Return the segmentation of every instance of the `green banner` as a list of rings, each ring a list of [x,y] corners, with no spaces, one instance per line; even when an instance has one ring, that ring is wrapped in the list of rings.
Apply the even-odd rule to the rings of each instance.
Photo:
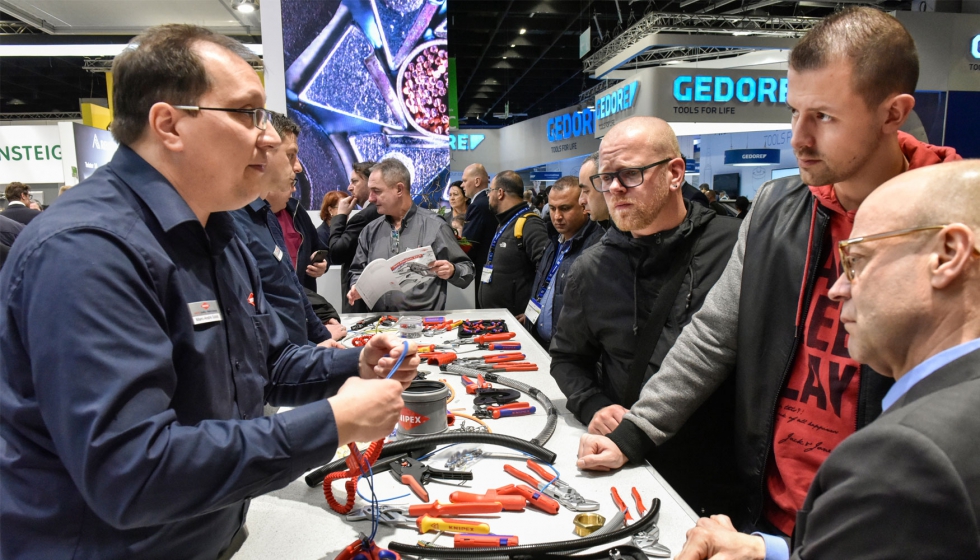
[[[454,129],[458,129],[458,117],[457,82],[455,58],[449,58],[449,65],[448,112],[450,120],[450,128]]]

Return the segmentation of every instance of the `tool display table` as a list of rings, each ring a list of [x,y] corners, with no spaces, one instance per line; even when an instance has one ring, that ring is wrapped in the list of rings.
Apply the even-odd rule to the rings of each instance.
[[[598,513],[608,520],[618,511],[611,496],[610,487],[616,487],[636,520],[636,504],[630,495],[632,487],[636,487],[648,508],[653,497],[661,499],[660,542],[676,555],[684,544],[686,531],[694,526],[697,516],[650,465],[628,467],[609,473],[580,472],[575,465],[580,437],[586,430],[565,408],[565,398],[549,373],[550,359],[547,353],[508,311],[501,310],[465,310],[425,314],[444,316],[448,319],[504,319],[520,344],[527,360],[538,365],[538,371],[500,372],[505,376],[538,388],[552,400],[560,413],[556,430],[544,447],[558,454],[554,465],[563,480],[586,498],[600,502]],[[349,522],[328,507],[321,487],[309,488],[302,477],[282,489],[253,499],[247,517],[249,536],[235,560],[257,560],[270,558],[311,559],[332,559],[361,533],[370,534],[371,522]],[[515,450],[489,445],[459,444],[436,453],[424,462],[441,470],[454,452],[478,447],[494,455],[480,460],[469,467],[475,478],[461,487],[457,481],[431,482],[426,486],[430,499],[448,503],[451,492],[461,491],[481,494],[487,490],[521,482],[504,471],[503,466],[509,464],[528,472],[524,456]],[[481,519],[489,524],[493,534],[518,535],[521,545],[575,539],[573,519],[577,513],[563,507],[554,516],[529,506],[524,512],[505,512]],[[534,415],[484,420],[493,432],[529,440],[544,428],[546,416],[541,406],[523,393],[520,400],[529,402],[538,408]],[[421,503],[408,487],[396,481],[388,471],[374,476],[378,500],[404,496],[384,503],[409,505]],[[441,374],[438,367],[423,364],[419,370],[428,372],[427,379],[445,380],[455,390],[455,398],[446,406],[473,414],[473,396],[466,393],[459,376]],[[420,540],[431,541],[436,533],[420,535],[414,530],[380,525],[375,540],[383,547],[392,541],[413,544]],[[415,340],[420,344],[456,339],[456,331]],[[342,316],[342,322],[349,327],[369,314],[351,314]],[[435,540],[436,546],[452,546],[453,536],[447,533]],[[362,479],[358,486],[363,495],[370,497],[367,482]],[[343,484],[334,483],[335,495],[342,500]],[[476,426],[474,422],[457,417],[456,425]],[[461,356],[476,357],[493,352],[473,351]],[[369,505],[359,498],[354,509]],[[467,346],[458,350],[466,351],[477,347]]]

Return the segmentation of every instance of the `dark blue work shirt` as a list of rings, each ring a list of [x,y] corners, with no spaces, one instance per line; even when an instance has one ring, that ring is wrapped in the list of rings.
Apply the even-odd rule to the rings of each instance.
[[[243,522],[247,499],[284,486],[310,468],[327,462],[337,450],[337,433],[327,396],[357,372],[358,351],[290,345],[283,327],[263,295],[255,263],[235,234],[231,215],[212,213],[204,228],[169,182],[131,149],[121,145],[112,160],[31,223],[19,237],[0,276],[0,555],[4,558],[172,558],[215,559]],[[304,406],[270,417],[261,416],[265,403]],[[191,309],[202,312],[202,302],[212,302],[194,324]]]
[[[256,260],[261,280],[263,292],[285,327],[292,344],[303,345],[310,341],[318,343],[331,338],[329,332],[314,312],[292,265],[278,220],[267,201],[260,198],[239,210],[232,212],[237,228],[238,234]]]

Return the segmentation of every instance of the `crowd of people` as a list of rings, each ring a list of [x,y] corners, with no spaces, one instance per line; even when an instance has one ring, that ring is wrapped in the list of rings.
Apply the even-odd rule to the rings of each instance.
[[[449,284],[473,291],[478,307],[509,310],[547,350],[568,411],[585,426],[576,466],[601,472],[648,460],[701,517],[677,559],[980,558],[980,455],[974,442],[980,391],[980,161],[962,161],[953,148],[927,145],[899,131],[913,108],[919,61],[912,38],[895,18],[872,8],[851,8],[828,17],[809,30],[790,53],[788,98],[800,176],[773,180],[729,211],[714,191],[685,182],[685,162],[672,128],[660,118],[632,117],[613,126],[575,176],[560,177],[545,193],[531,195],[519,173],[472,164],[447,190],[449,206],[441,215],[415,204],[409,170],[397,159],[353,163],[347,194],[332,191],[323,199],[317,228],[294,196],[301,129],[286,116],[264,109],[265,92],[241,44],[196,26],[153,27],[115,60],[114,135],[121,144],[112,161],[43,213],[31,209],[28,186],[11,183],[0,225],[7,263],[0,273],[0,488],[1,556],[11,558],[88,556],[228,558],[242,545],[248,498],[280,487],[331,457],[338,445],[384,437],[397,420],[403,390],[419,364],[414,345],[377,335],[362,349],[345,349],[335,341],[347,334],[336,311],[315,290],[329,263],[342,266],[343,312],[443,310]],[[390,291],[368,308],[357,286],[368,263],[424,246],[435,253],[426,278],[406,292]],[[296,407],[282,414],[264,416],[263,405]],[[181,82],[170,76],[174,67],[193,68]],[[71,295],[51,306],[49,293]]]

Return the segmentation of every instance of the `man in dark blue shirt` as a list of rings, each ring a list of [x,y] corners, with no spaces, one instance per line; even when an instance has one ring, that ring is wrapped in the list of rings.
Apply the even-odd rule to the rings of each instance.
[[[279,222],[267,200],[272,192],[290,194],[296,173],[284,150],[284,144],[271,151],[266,171],[267,179],[263,188],[265,192],[247,206],[233,212],[239,238],[243,241],[255,259],[259,270],[264,294],[286,328],[290,342],[303,346],[309,342],[320,344],[332,339],[331,334],[315,313],[292,266]],[[285,141],[285,127],[288,117],[278,113],[272,113],[270,122],[281,139]]]
[[[402,352],[395,339],[376,335],[362,352],[292,345],[263,293],[257,268],[237,237],[228,211],[242,207],[258,195],[269,153],[279,139],[266,131],[265,90],[247,60],[251,54],[235,41],[195,26],[171,25],[151,29],[136,38],[114,62],[114,135],[121,145],[111,161],[30,224],[20,236],[0,277],[0,555],[4,558],[182,558],[213,560],[238,544],[249,498],[286,485],[306,470],[330,460],[339,444],[383,438],[397,422],[403,384],[412,378],[419,359],[411,354],[393,380],[380,379]],[[297,407],[270,417],[261,416],[264,402]]]

